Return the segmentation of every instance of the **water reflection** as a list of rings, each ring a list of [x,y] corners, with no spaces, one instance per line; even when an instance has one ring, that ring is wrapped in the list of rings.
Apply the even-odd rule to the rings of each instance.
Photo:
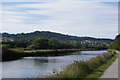
[[[51,57],[25,57],[19,60],[4,62],[2,64],[2,71],[3,69],[2,75],[3,73],[2,77],[7,78],[35,78],[39,76],[39,77],[43,77],[43,75],[49,74],[53,74],[53,70],[55,69],[56,71],[60,71],[64,69],[66,66],[70,64],[76,60],[86,60],[92,58],[90,57],[94,57],[97,55],[91,55],[90,54],[94,54],[92,53],[99,55],[97,54],[102,54],[106,52],[107,51],[80,51],[82,52],[73,53],[70,55],[61,56]],[[80,55],[82,54],[89,54],[89,55]]]

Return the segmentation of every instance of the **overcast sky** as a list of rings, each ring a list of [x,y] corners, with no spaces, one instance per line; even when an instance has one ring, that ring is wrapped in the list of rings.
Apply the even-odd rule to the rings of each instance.
[[[102,2],[103,0],[98,0],[96,2],[92,2],[96,0],[94,0],[51,0],[39,0],[39,2],[6,2],[2,3],[2,7],[0,11],[0,14],[2,14],[2,18],[0,18],[1,21],[2,19],[2,28],[1,32],[17,33],[26,32],[24,33],[30,32],[37,31],[35,30],[44,31],[50,31],[57,32],[65,34],[73,35],[78,36],[87,36],[103,38],[114,38],[118,33],[118,5],[117,1],[119,0],[113,0],[117,2]],[[112,1],[110,0],[105,0],[108,1]],[[100,2],[99,3],[98,1],[102,1]],[[8,0],[4,0],[6,1]]]

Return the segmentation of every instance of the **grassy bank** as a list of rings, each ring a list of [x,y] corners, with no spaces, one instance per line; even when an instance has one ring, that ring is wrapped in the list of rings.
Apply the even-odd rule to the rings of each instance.
[[[79,51],[79,49],[71,49],[67,50],[65,49],[61,49],[51,50],[53,49],[49,50],[30,50],[16,49],[10,49],[6,47],[2,47],[2,61],[7,61],[14,60],[24,57],[35,57],[48,56],[56,56],[67,55],[73,52]]]
[[[115,55],[110,59],[105,62],[107,63],[102,65],[96,69],[95,70],[95,71],[85,77],[88,78],[97,78],[101,77],[106,69],[115,61],[118,56],[117,54]]]
[[[114,52],[104,53],[106,54],[100,55],[99,56],[89,59],[91,60],[81,61],[76,61],[72,64],[70,65],[65,69],[59,73],[56,73],[55,75],[48,77],[51,78],[82,78],[80,79],[85,78],[96,78],[100,77],[106,68],[111,64],[112,64],[112,62],[117,58],[117,54],[114,50]]]
[[[69,49],[57,49],[53,50],[36,50],[24,51],[25,54],[23,55],[27,57],[30,56],[58,56],[67,55],[74,52],[79,51],[81,50],[77,49],[73,49],[75,50],[71,49],[67,50]]]
[[[11,50],[6,47],[2,47],[2,61],[7,61],[19,59],[21,58],[23,53],[21,51],[17,51]]]
[[[11,49],[17,52],[18,50],[20,52],[21,50],[23,54],[21,55],[24,57],[35,57],[46,56],[44,57],[53,56],[58,56],[69,55],[71,53],[79,51],[87,51],[91,50],[90,51],[95,49],[47,49],[33,50],[27,50],[23,48],[17,48],[15,49]]]

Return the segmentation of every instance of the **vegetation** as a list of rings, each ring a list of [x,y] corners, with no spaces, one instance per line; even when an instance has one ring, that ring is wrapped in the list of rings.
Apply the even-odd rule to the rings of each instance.
[[[39,56],[50,56],[63,55],[80,50],[100,50],[107,49],[109,45],[114,40],[108,39],[103,39],[87,37],[80,37],[67,35],[56,33],[51,32],[47,31],[36,31],[32,33],[28,33],[24,34],[25,33],[18,34],[14,34],[2,33],[3,37],[2,43],[2,45],[5,45],[2,50],[3,50],[3,55],[2,53],[3,59],[4,60],[11,60],[16,58],[16,59],[20,57]]]
[[[48,40],[49,49],[55,49],[66,48],[64,49],[69,48],[69,49],[72,48],[88,48],[103,49],[107,49],[109,45],[110,44],[111,44],[113,40],[109,39],[103,39],[88,37],[81,37],[66,35],[58,33],[51,32],[47,31],[34,31],[36,32],[28,33],[14,34],[2,33],[3,37],[3,41],[2,44],[10,44],[11,48],[19,48],[17,47],[25,48],[29,46],[29,47],[33,47],[33,40],[40,38],[46,40],[44,39],[48,39],[49,41]],[[41,41],[44,42],[43,40]],[[46,45],[47,47],[47,44]]]
[[[111,44],[110,48],[113,49],[120,51],[120,34],[116,36],[115,41]]]
[[[47,49],[48,47],[48,39],[42,38],[37,38],[39,39],[35,39],[32,43],[33,44],[28,47],[30,49]]]
[[[90,74],[85,77],[87,78],[97,78],[101,77],[106,69],[115,61],[118,56],[117,54],[115,55],[110,59],[107,60],[106,63],[100,66]]]
[[[31,45],[26,48],[29,49],[34,49],[32,50],[41,49],[80,49],[81,47],[81,43],[80,42],[76,42],[76,41],[70,43],[68,42],[59,41],[55,39],[47,39],[43,38],[40,38],[33,40]]]
[[[2,61],[5,61],[14,60],[18,59],[22,57],[22,52],[20,52],[8,49],[6,46],[2,46]]]
[[[66,35],[61,34],[57,33],[43,31],[41,32],[37,31],[32,33],[13,34],[3,33],[3,41],[1,42],[0,43],[2,43],[2,60],[5,61],[13,60],[18,59],[23,57],[27,57],[32,56],[32,57],[37,56],[55,56],[66,55],[69,53],[70,53],[81,50],[96,50],[107,49],[110,44],[110,46],[111,49],[120,50],[120,35],[119,35],[116,37],[114,42],[112,43],[113,40],[109,39],[102,39],[87,37],[81,37]],[[62,71],[58,73],[54,73],[56,74],[52,76],[48,76],[51,78],[98,78],[109,65],[115,60],[117,56],[116,52],[112,50],[108,53],[103,54],[85,61],[76,61],[72,64],[70,65]]]
[[[80,37],[67,35],[56,33],[45,31],[40,31],[42,32],[36,31],[32,33],[13,34],[3,33],[3,39],[1,43],[2,43],[2,53],[1,52],[0,55],[2,54],[2,62],[3,61],[15,60],[24,57],[28,57],[33,56],[31,57],[42,56],[55,56],[66,55],[69,53],[70,53],[81,50],[99,50],[108,49],[109,44],[111,49],[120,50],[120,35],[119,35],[116,37],[114,42],[110,39],[103,39],[88,37]],[[52,76],[49,76],[49,78],[96,78],[100,77],[106,68],[116,59],[117,55],[117,53],[113,50],[108,53],[103,54],[85,61],[76,61],[72,64],[67,67],[62,71],[58,73],[54,73],[56,74]]]
[[[24,48],[28,47],[31,43],[31,41],[21,40],[22,39],[18,40],[20,39],[14,39],[14,41],[4,41],[3,39],[2,44],[5,45],[9,45],[9,48]]]
[[[105,41],[103,42],[108,41],[114,41],[111,39],[104,39],[89,37],[80,37],[67,35],[53,32],[47,31],[36,31],[34,32],[28,33],[14,34],[2,33],[2,37],[3,35],[4,39],[9,38],[9,40],[15,39],[22,40],[30,40],[28,41],[38,38],[47,38],[56,39],[62,41],[79,41],[90,40],[97,41],[95,40],[101,41]]]
[[[71,52],[79,51],[79,49],[73,49],[75,50],[72,49],[68,50],[64,49],[60,49],[59,51],[59,49],[53,50],[54,49],[45,50],[41,49],[43,50],[24,50],[24,47],[23,49],[19,48],[15,49],[11,49],[7,48],[10,46],[8,45],[3,45],[2,48],[2,61],[7,61],[14,60],[24,57],[36,57],[40,56],[38,57],[43,56],[55,56],[68,55],[68,53],[73,53]]]
[[[9,48],[25,48],[30,50],[45,49],[80,49],[84,50],[82,49],[86,50],[89,49],[94,50],[92,49],[99,50],[103,50],[109,48],[105,45],[98,44],[94,45],[90,45],[92,44],[85,42],[87,43],[83,43],[78,41],[73,41],[69,42],[68,40],[68,42],[62,41],[56,40],[58,39],[54,39],[40,38],[36,38],[35,40],[29,41],[22,41],[18,40],[17,42],[17,40],[13,41],[9,41],[5,42],[5,41],[2,42],[4,46],[5,45],[9,45]]]
[[[76,49],[75,50],[69,49],[71,50],[62,49],[64,50],[60,49],[61,50],[57,49],[55,50],[32,50],[28,51],[30,50],[24,51],[24,55],[22,56],[27,57],[32,56],[32,57],[36,56],[36,57],[40,56],[38,57],[43,56],[57,56],[68,55],[73,52],[80,51]]]
[[[56,75],[50,76],[50,78],[96,78],[100,77],[100,74],[101,76],[103,72],[113,61],[114,60],[115,60],[117,56],[117,54],[114,50],[114,52],[106,53],[102,55],[100,55],[96,57],[89,59],[91,60],[81,61],[76,61],[72,64],[70,65],[64,70],[59,73],[54,74]]]

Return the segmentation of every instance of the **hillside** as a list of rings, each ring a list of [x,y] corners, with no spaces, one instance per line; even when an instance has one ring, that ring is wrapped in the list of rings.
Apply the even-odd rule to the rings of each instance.
[[[13,39],[27,40],[32,40],[36,38],[53,38],[58,40],[67,41],[82,41],[86,40],[99,41],[109,41],[110,42],[114,40],[108,39],[102,39],[90,37],[80,37],[68,35],[58,33],[46,31],[34,31],[36,32],[26,33],[16,34],[2,33],[3,39],[3,40],[7,39],[5,40],[9,39],[7,40],[13,40],[11,39],[15,40]]]
[[[59,45],[59,48],[82,48],[80,49],[84,48],[88,48],[86,49],[90,48],[105,49],[109,47],[109,45],[114,41],[111,39],[104,39],[89,37],[80,37],[68,35],[58,33],[46,31],[34,31],[36,32],[26,33],[16,34],[2,33],[3,38],[2,43],[6,45],[7,44],[11,46],[13,48],[19,47],[26,48],[28,47],[31,48],[33,47],[32,43],[33,45],[34,40],[38,39],[39,40],[35,42],[40,42],[42,38],[46,38],[42,40],[43,43],[45,39],[45,42],[47,38],[47,42],[49,45],[53,45],[54,43],[54,46],[56,49],[55,45]],[[47,48],[50,48],[51,46],[48,47],[47,45]]]
[[[120,52],[120,34],[118,35],[117,35],[114,42],[112,43],[111,48],[114,49],[119,50]]]

